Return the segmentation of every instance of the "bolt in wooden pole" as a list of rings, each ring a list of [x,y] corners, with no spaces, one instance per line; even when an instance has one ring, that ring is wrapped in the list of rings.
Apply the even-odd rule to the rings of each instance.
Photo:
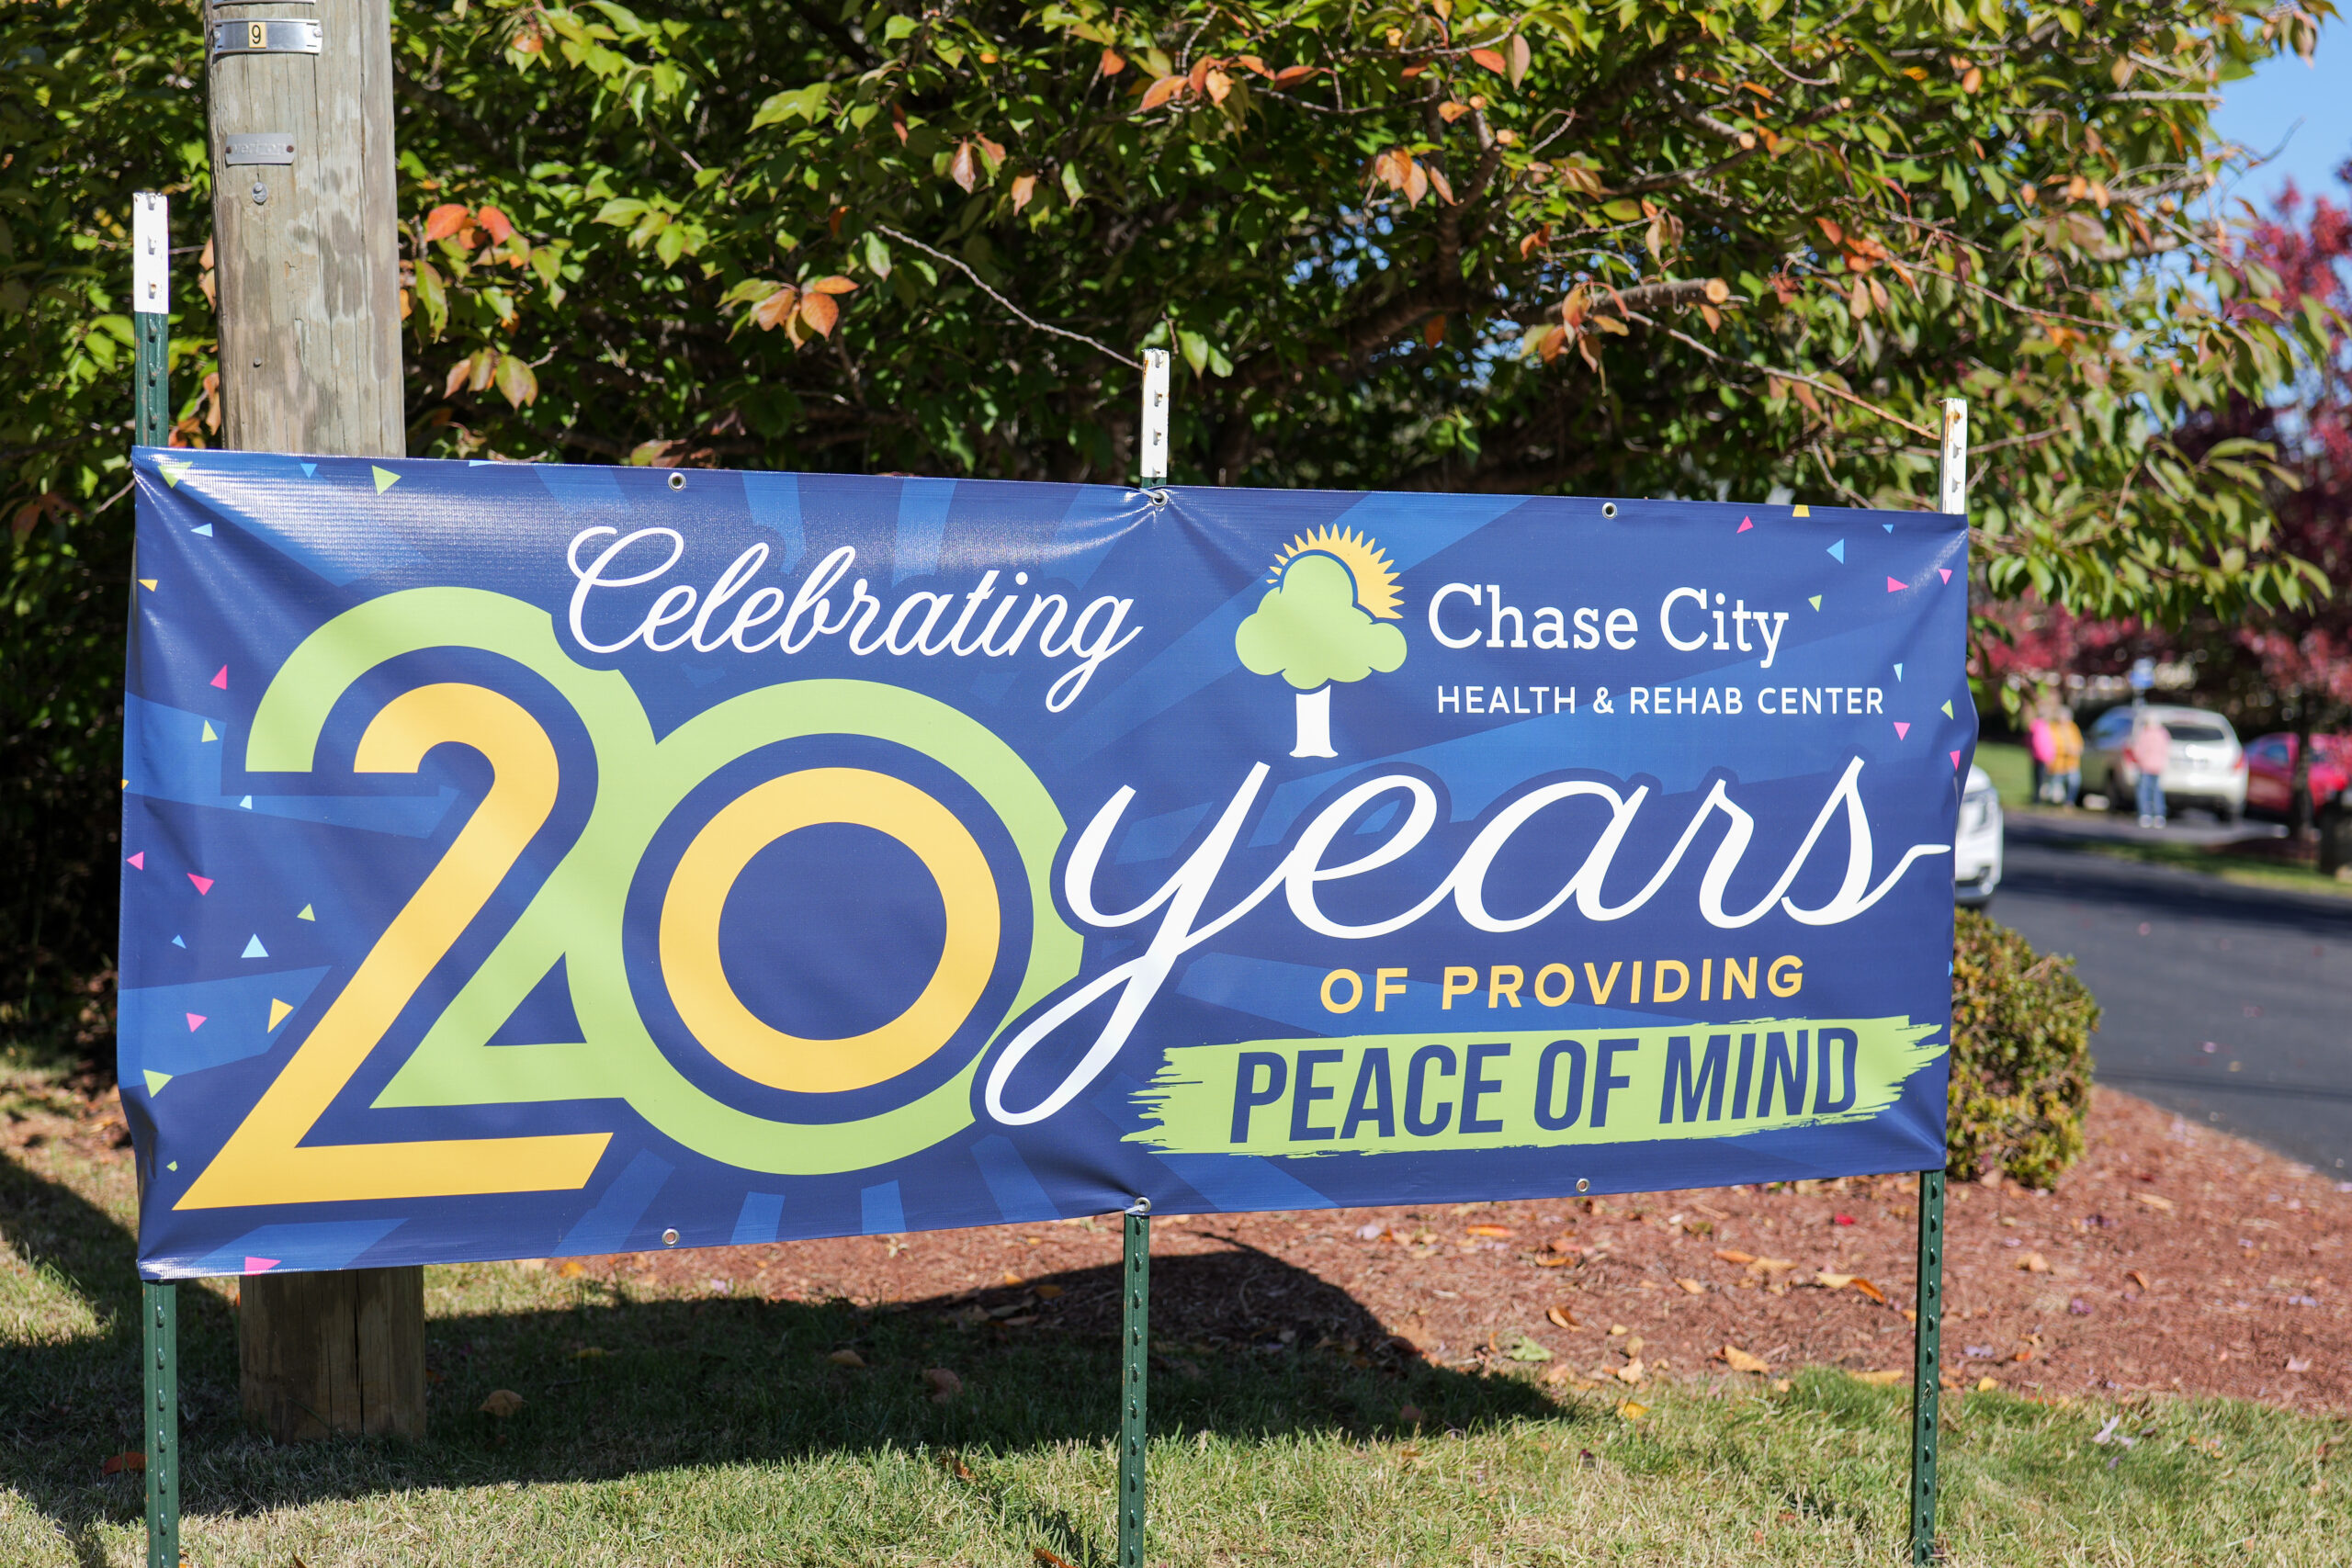
[[[363,457],[404,456],[389,0],[215,0],[207,14],[214,229],[225,445],[237,449]],[[243,1409],[282,1441],[352,1431],[422,1436],[424,1425],[422,1273],[413,1268],[245,1278],[239,1322]]]

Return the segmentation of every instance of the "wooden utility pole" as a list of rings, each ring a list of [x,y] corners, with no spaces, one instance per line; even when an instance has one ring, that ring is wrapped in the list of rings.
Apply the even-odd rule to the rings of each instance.
[[[225,444],[234,449],[397,457],[405,452],[400,327],[390,0],[213,0],[206,11],[214,229]],[[282,1441],[355,1431],[422,1437],[424,1426],[422,1270],[413,1268],[246,1277],[242,1283],[240,1325],[243,1407]]]

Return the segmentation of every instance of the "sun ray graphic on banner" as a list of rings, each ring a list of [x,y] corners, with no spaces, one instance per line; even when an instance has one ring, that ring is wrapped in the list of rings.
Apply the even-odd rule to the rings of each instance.
[[[1285,569],[1299,556],[1310,553],[1329,554],[1346,567],[1354,582],[1357,602],[1363,610],[1378,619],[1392,620],[1400,618],[1400,595],[1396,578],[1385,551],[1360,532],[1341,530],[1328,525],[1314,531],[1297,536],[1281,553],[1270,581],[1279,582]]]

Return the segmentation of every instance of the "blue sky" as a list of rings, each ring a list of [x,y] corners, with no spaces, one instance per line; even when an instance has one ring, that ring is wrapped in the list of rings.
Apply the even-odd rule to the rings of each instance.
[[[2328,193],[2340,206],[2352,197],[2333,177],[2333,170],[2352,155],[2352,25],[2338,21],[2324,29],[2311,66],[2290,54],[2269,61],[2251,77],[2223,86],[2224,102],[2214,117],[2217,132],[2261,154],[2286,144],[2279,156],[2239,183],[2228,195],[2247,199],[2265,210],[2290,176],[2304,194]]]

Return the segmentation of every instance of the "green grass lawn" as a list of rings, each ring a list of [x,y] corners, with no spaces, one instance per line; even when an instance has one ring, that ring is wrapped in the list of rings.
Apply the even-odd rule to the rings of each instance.
[[[1973,762],[1986,770],[2005,809],[2033,806],[2031,752],[2022,743],[1980,741],[1973,757]]]
[[[659,1293],[621,1280],[492,1264],[428,1270],[429,1359],[438,1375],[427,1441],[347,1440],[280,1449],[243,1429],[236,1415],[234,1322],[225,1288],[184,1286],[186,1558],[196,1568],[356,1565],[948,1564],[1035,1568],[1040,1547],[1081,1568],[1109,1563],[1115,1346],[1001,1325],[957,1327],[938,1304],[899,1309]],[[1163,1345],[1154,1381],[1150,1561],[1157,1564],[1891,1564],[1904,1556],[1907,1392],[1816,1371],[1779,1390],[1755,1380],[1647,1387],[1632,1419],[1611,1393],[1552,1393],[1521,1371],[1474,1373],[1414,1361],[1398,1372],[1360,1366],[1339,1348],[1262,1351]],[[2352,1502],[2323,1460],[2346,1425],[2223,1401],[2049,1405],[1997,1393],[1946,1398],[1944,1560],[1956,1564],[2331,1564],[2344,1562]],[[0,1562],[14,1568],[141,1562],[139,1479],[101,1476],[105,1456],[138,1445],[135,1297],[121,1166],[51,1147],[0,1168]],[[934,1404],[920,1373],[943,1365],[963,1377],[962,1397]],[[476,1411],[493,1388],[516,1390],[526,1404],[504,1423]],[[2109,1416],[2134,1447],[2092,1442]],[[863,1369],[828,1359],[854,1348]]]

